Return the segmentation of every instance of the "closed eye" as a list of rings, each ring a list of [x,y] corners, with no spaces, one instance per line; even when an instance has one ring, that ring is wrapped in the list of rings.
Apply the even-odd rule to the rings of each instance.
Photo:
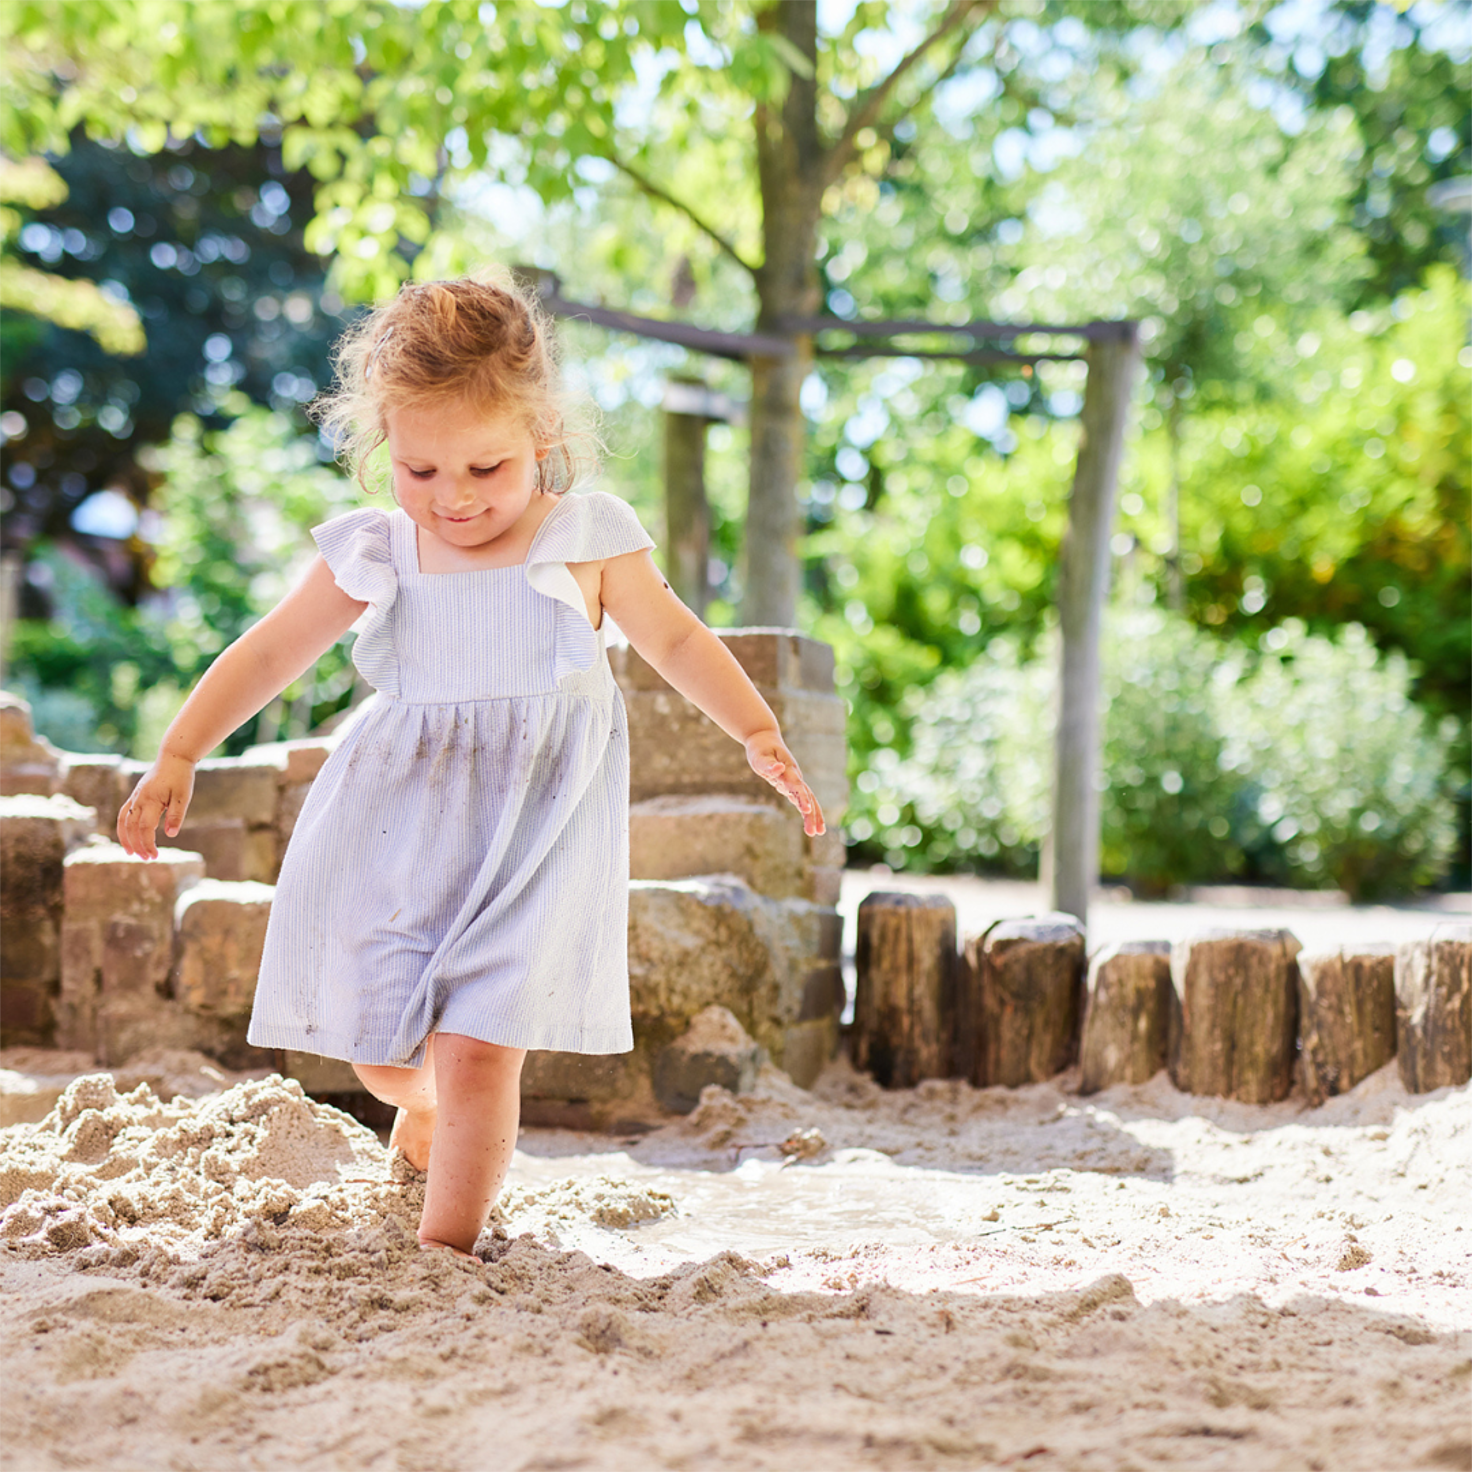
[[[471,474],[476,477],[481,478],[494,474],[505,463],[504,461],[488,467],[478,467],[474,466],[470,467]]]

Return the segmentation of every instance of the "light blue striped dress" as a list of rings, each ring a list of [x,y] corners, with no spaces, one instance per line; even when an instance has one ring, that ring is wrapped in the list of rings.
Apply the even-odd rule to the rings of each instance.
[[[452,574],[420,573],[415,524],[401,511],[351,510],[312,533],[339,586],[371,606],[360,622],[353,660],[375,689],[314,781],[285,855],[272,909],[249,1033],[251,1043],[371,1064],[417,1066],[429,1036],[440,1029],[507,1046],[593,1053],[617,1053],[632,1048],[627,975],[628,743],[624,705],[568,563],[601,559],[653,546],[630,507],[611,494],[566,494],[537,531],[524,565]]]

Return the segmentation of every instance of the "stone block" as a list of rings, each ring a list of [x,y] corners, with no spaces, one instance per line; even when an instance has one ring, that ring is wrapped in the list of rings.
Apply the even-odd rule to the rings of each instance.
[[[1297,959],[1299,986],[1299,1069],[1305,1093],[1311,1104],[1343,1092],[1387,1063],[1396,1053],[1395,963],[1393,946],[1379,945],[1301,953]]]
[[[176,942],[173,970],[173,995],[188,1011],[223,1018],[248,1018],[253,1000],[273,894],[271,886],[250,882],[224,882],[207,878],[185,891],[175,907]]]
[[[290,782],[280,789],[275,827],[276,847],[276,870],[279,875],[280,863],[294,830],[307,796],[311,789],[311,781]]]
[[[105,997],[119,1001],[118,1015],[151,1014],[159,1002],[166,1003],[173,952],[174,909],[181,893],[204,876],[204,866],[198,855],[164,847],[155,861],[131,858],[116,844],[100,843],[76,850],[64,862],[60,995],[56,1041],[63,1047],[99,1050],[99,1006]],[[160,1041],[135,1030],[115,1046],[146,1047]],[[176,1046],[196,1046],[189,1040]]]
[[[364,1092],[362,1084],[349,1062],[286,1049],[281,1070],[284,1076],[296,1079],[307,1093],[314,1096],[331,1094]]]
[[[0,797],[0,916],[4,917],[8,931],[22,912],[51,912],[58,916],[62,900],[62,867],[64,858],[92,834],[96,812],[62,795],[19,794]]]
[[[27,794],[49,796],[60,791],[62,760],[60,754],[52,744],[35,734],[29,704],[11,692],[0,691],[0,795],[10,796]]]
[[[751,770],[742,747],[676,692],[667,689],[625,691],[630,733],[632,801],[639,802],[667,794],[692,795],[720,793],[763,801],[775,801],[774,790]],[[798,762],[829,819],[837,825],[847,801],[845,724],[846,708],[839,696],[796,691],[770,694],[766,697]]]
[[[64,764],[61,777],[61,792],[81,805],[95,809],[95,831],[105,834],[114,834],[119,812],[137,779],[128,776],[123,758],[109,754],[86,755],[63,752]]]
[[[524,1100],[554,1100],[571,1103],[600,1105],[626,1099],[640,1091],[646,1080],[640,1076],[642,1066],[647,1075],[647,1067],[635,1051],[627,1054],[597,1055],[550,1051],[529,1051],[523,1071],[521,1092]]]
[[[765,694],[778,690],[812,690],[830,692],[834,689],[834,654],[831,646],[788,629],[749,627],[715,631],[754,684]],[[619,646],[609,652],[615,676],[624,692],[668,688],[660,675],[630,646]]]
[[[967,942],[960,983],[957,1065],[960,1072],[978,1086],[1000,1085],[1011,1087],[1050,1079],[1076,1061],[1084,991],[1085,947],[1082,927],[1072,915],[1051,914],[999,922]]]
[[[671,880],[711,874],[734,874],[759,894],[777,898],[804,897],[805,875],[802,822],[796,811],[739,797],[706,794],[693,796],[665,795],[632,805],[630,812],[630,877],[643,880]]]
[[[1087,998],[1080,1049],[1080,1093],[1090,1094],[1117,1084],[1145,1083],[1166,1065],[1173,994],[1170,966],[1171,945],[1163,940],[1119,943],[1096,954],[1090,964],[1086,982]]]
[[[151,1049],[197,1051],[231,1068],[251,1068],[269,1062],[270,1054],[247,1044],[245,1018],[218,1018],[190,1012],[171,999],[160,995],[104,995],[98,999],[93,1023],[96,1055],[102,1064],[114,1068]]]
[[[280,781],[284,785],[311,783],[336,747],[336,739],[328,737],[309,737],[302,739],[261,744],[248,748],[241,759],[246,762],[277,767]]]
[[[826,1017],[797,1022],[784,1030],[781,1066],[795,1084],[802,1088],[810,1088],[828,1062],[836,1055],[839,1039],[839,1019],[836,1013]]]
[[[234,818],[242,820],[249,827],[268,827],[274,823],[278,791],[288,770],[289,756],[279,752],[268,752],[266,756],[206,759],[197,766],[189,816],[196,821]]]
[[[704,1087],[715,1084],[737,1094],[750,1092],[755,1085],[763,1053],[728,1009],[716,1004],[703,1009],[691,1021],[689,1029],[659,1051],[654,1062],[653,1085],[656,1098],[665,1109],[685,1115],[695,1108]]]
[[[239,818],[222,818],[195,820],[192,811],[178,835],[169,840],[170,844],[180,849],[198,853],[204,860],[207,877],[232,882],[273,883],[278,868],[276,835],[274,827],[252,827]]]
[[[726,1007],[779,1066],[784,1066],[786,1030],[800,1020],[811,968],[821,960],[823,910],[801,899],[775,900],[759,896],[734,877],[711,876],[667,883],[635,882],[630,885],[629,962],[635,1036],[656,1051],[685,1029],[697,1014],[712,1004]]]
[[[1182,1092],[1219,1096],[1257,1104],[1285,1099],[1292,1087],[1297,1038],[1298,981],[1296,960],[1301,944],[1286,930],[1210,930],[1173,944],[1170,970],[1176,999],[1169,1046],[1171,1079]]]
[[[1472,1077],[1472,925],[1445,924],[1437,926],[1430,938],[1398,946],[1394,963],[1394,984],[1396,993],[1398,1062],[1401,1079],[1409,1093],[1421,1093],[1466,1084]]]

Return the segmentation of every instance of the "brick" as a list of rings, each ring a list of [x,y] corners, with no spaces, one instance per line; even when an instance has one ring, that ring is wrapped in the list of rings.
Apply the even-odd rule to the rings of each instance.
[[[250,882],[233,883],[206,879],[186,890],[175,906],[176,943],[171,990],[181,1005],[190,1011],[218,1017],[248,1017],[252,1004],[273,894],[271,886]]]

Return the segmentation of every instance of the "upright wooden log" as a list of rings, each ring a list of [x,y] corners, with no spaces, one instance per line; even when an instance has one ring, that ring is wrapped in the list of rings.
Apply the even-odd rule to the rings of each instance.
[[[1121,321],[1115,334],[1095,338],[1088,349],[1088,370],[1081,419],[1082,434],[1059,565],[1058,590],[1060,672],[1051,823],[1043,854],[1043,875],[1054,910],[1074,915],[1086,925],[1090,889],[1097,877],[1099,844],[1099,795],[1095,784],[1099,745],[1100,633],[1110,571],[1110,536],[1114,518],[1118,475],[1132,393],[1140,361],[1137,324]]]
[[[1396,1054],[1394,948],[1386,944],[1354,948],[1306,952],[1298,955],[1300,1068],[1305,1095],[1313,1105],[1347,1090],[1385,1064]]]
[[[862,900],[857,915],[856,954],[856,998],[852,1042],[854,1063],[886,1087],[908,1087],[922,1079],[951,1076],[955,1039],[955,991],[957,966],[956,919],[954,905],[942,896],[876,892]]]
[[[1394,976],[1399,1072],[1407,1091],[1420,1094],[1472,1080],[1472,925],[1439,925],[1428,939],[1400,945],[1395,955]]]
[[[1085,947],[1083,928],[1074,916],[1058,913],[998,923],[967,942],[963,972],[961,1063],[973,1084],[1015,1087],[1053,1077],[1076,1061],[1083,998]]]
[[[1171,959],[1172,982],[1178,1005],[1172,1013],[1171,1074],[1176,1086],[1184,1092],[1227,1097],[1255,1104],[1285,1099],[1293,1086],[1298,998],[1296,958],[1301,944],[1286,930],[1210,930],[1174,944]]]
[[[1170,965],[1171,943],[1164,941],[1141,941],[1119,944],[1097,953],[1090,963],[1087,980],[1087,1007],[1082,1031],[1080,1093],[1090,1094],[1119,1083],[1136,1084],[1146,1082],[1166,1065],[1170,1018],[1173,1001]]]

